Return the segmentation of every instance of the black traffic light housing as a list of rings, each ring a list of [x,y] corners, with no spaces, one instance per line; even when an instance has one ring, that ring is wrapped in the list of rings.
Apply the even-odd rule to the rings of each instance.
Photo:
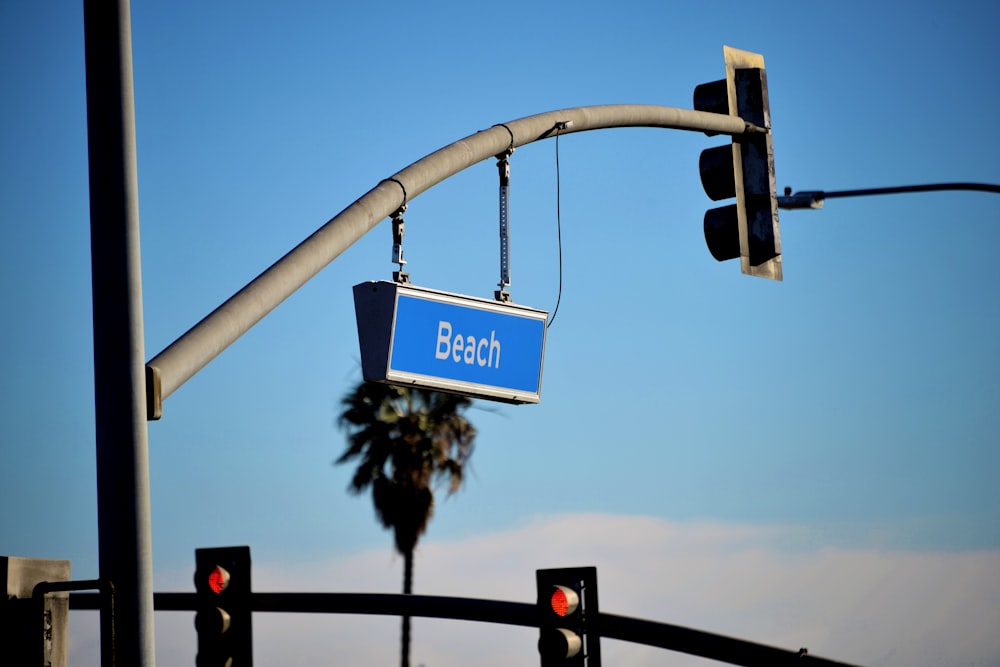
[[[248,546],[225,547],[196,549],[196,563],[195,584],[197,600],[195,623],[198,639],[197,667],[252,667],[252,612],[251,567],[250,550]]]
[[[731,145],[707,149],[700,155],[699,168],[705,191],[713,201],[736,197],[736,204],[708,210],[704,218],[704,231],[709,250],[719,262],[740,257],[742,273],[778,280],[782,279],[781,251],[769,105],[763,56],[725,46],[726,79],[699,85],[694,92],[695,110],[736,116],[748,123],[752,131],[733,137]]]
[[[61,560],[0,556],[0,653],[6,665],[45,665],[49,667],[66,667],[68,650],[69,588],[59,588],[57,583],[70,583],[71,561]],[[41,590],[53,584],[49,593]]]
[[[577,567],[575,568],[543,569],[536,571],[537,603],[540,630],[538,648],[541,658],[541,667],[600,667],[601,663],[599,623],[599,611],[596,567]]]

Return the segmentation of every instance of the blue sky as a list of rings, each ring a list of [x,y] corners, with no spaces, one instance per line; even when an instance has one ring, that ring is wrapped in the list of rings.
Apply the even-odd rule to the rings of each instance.
[[[698,182],[698,153],[723,141],[688,131],[619,129],[567,135],[559,141],[564,286],[559,314],[548,336],[539,406],[476,405],[478,443],[467,487],[439,507],[416,559],[416,592],[530,600],[535,567],[598,564],[605,610],[698,627],[868,664],[998,664],[1000,643],[972,619],[995,619],[1000,553],[1000,267],[1000,197],[961,192],[830,200],[823,210],[781,212],[785,281],[778,283],[743,276],[734,262],[716,263],[705,247],[700,220],[711,203]],[[841,3],[834,9],[808,3],[735,4],[599,3],[291,3],[182,2],[132,4],[146,358],[152,357],[335,214],[383,179],[437,149],[492,125],[546,111],[593,104],[644,103],[690,108],[693,86],[723,76],[722,44],[762,53],[767,64],[778,187],[831,190],[949,181],[1000,182],[1000,137],[991,130],[1000,101],[997,3]],[[398,590],[402,569],[366,498],[346,494],[351,469],[331,466],[345,443],[335,424],[339,400],[361,376],[351,286],[391,276],[391,227],[383,222],[168,399],[162,420],[148,427],[156,590],[189,590],[195,547],[250,543],[258,589]],[[0,278],[6,299],[0,337],[0,554],[72,559],[75,579],[98,575],[86,121],[81,2],[0,2]],[[485,297],[499,278],[496,167],[489,159],[412,200],[406,215],[408,271],[418,285]],[[551,311],[558,295],[555,142],[520,147],[511,159],[512,287],[517,302]],[[414,659],[435,667],[469,660],[432,622],[415,623]],[[193,647],[185,615],[158,614],[160,664],[189,664]],[[533,635],[476,627],[504,665],[510,650],[532,661]],[[910,623],[920,605],[941,608],[942,589],[957,597],[952,612]],[[380,619],[371,634],[392,657],[396,620]],[[272,641],[258,640],[258,656],[280,656],[285,620],[278,620]],[[92,650],[86,612],[74,614],[76,651]],[[663,650],[631,655],[630,664],[674,664]],[[350,632],[334,650],[368,650],[361,632]],[[342,629],[361,620],[320,620]]]

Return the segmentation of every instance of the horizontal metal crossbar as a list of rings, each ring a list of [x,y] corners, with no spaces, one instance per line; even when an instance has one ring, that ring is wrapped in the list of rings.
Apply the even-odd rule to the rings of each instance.
[[[253,593],[251,604],[253,612],[270,613],[335,613],[424,617],[473,621],[531,627],[540,626],[536,604],[481,599],[420,595],[353,593],[300,593]],[[793,665],[800,667],[853,667],[848,664],[808,654],[804,649],[788,650],[681,626],[600,612],[597,624],[601,637],[656,647],[748,667],[764,665],[772,666]],[[156,611],[196,611],[197,597],[195,593],[154,593],[154,607]],[[72,594],[70,598],[70,610],[100,610],[100,597],[96,594]]]

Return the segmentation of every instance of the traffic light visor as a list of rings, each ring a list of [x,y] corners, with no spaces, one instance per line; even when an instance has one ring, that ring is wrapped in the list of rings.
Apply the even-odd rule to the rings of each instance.
[[[564,617],[573,614],[577,609],[579,605],[579,596],[573,589],[565,586],[554,585],[554,590],[551,595],[550,602],[551,608],[557,616]]]
[[[228,587],[230,579],[230,575],[228,571],[220,566],[216,566],[208,575],[207,582],[210,590],[216,594],[220,594]]]
[[[538,645],[539,652],[544,656],[561,661],[576,657],[580,654],[582,647],[582,640],[579,635],[565,628],[558,628],[545,631],[539,640]]]

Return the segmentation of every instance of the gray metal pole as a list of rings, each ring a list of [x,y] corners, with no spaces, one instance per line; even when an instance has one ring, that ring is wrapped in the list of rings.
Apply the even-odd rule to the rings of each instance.
[[[95,404],[100,575],[115,588],[115,614],[106,608],[101,613],[101,665],[154,666],[152,558],[144,368],[144,352],[135,131],[129,0],[84,0],[84,13],[90,195],[95,385]]]
[[[148,417],[155,420],[161,416],[162,401],[357,240],[400,207],[434,185],[483,160],[513,148],[553,136],[559,123],[559,134],[617,127],[651,127],[688,130],[737,135],[762,130],[732,116],[654,105],[601,105],[548,112],[497,125],[451,144],[421,159],[383,181],[335,217],[148,362]]]
[[[801,191],[791,194],[791,188],[785,188],[786,195],[777,197],[779,208],[787,209],[822,208],[825,199],[880,195],[944,191],[974,191],[1000,194],[1000,185],[980,183],[957,182],[871,188],[836,191]]]

